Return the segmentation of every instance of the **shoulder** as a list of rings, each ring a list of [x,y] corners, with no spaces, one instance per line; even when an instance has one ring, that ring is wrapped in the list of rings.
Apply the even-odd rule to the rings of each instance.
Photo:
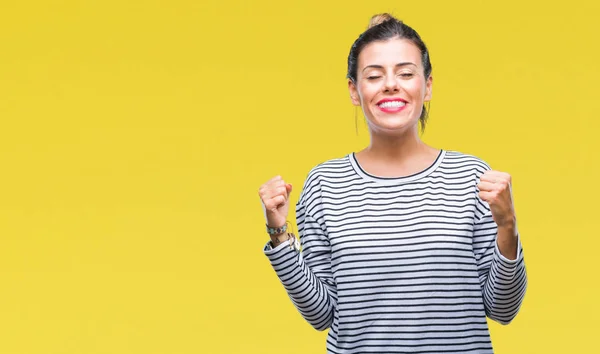
[[[486,161],[479,157],[474,155],[452,150],[447,150],[442,164],[445,169],[449,169],[457,171],[464,170],[468,170],[478,172],[476,173],[480,174],[492,169]]]
[[[321,188],[321,184],[323,180],[328,180],[330,181],[339,178],[344,175],[351,173],[352,167],[349,154],[321,161],[314,165],[308,172],[302,188],[301,199],[311,199],[316,194],[320,194]]]
[[[309,171],[307,177],[307,181],[317,180],[324,177],[333,177],[337,176],[345,171],[351,170],[351,165],[349,157],[349,154],[340,157],[332,158],[321,162],[312,167]]]

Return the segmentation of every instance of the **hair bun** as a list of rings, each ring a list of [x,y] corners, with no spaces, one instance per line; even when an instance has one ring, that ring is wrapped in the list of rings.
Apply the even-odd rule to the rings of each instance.
[[[373,16],[371,18],[369,22],[368,29],[369,29],[382,23],[391,20],[399,21],[396,18],[388,13],[381,13]]]

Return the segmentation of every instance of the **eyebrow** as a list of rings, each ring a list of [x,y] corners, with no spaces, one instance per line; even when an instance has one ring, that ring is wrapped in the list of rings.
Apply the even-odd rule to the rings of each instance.
[[[417,65],[411,62],[402,62],[395,65],[396,68],[409,65],[416,66],[418,66]],[[384,67],[380,65],[368,65],[362,70],[363,72],[367,69],[369,68],[384,69]]]

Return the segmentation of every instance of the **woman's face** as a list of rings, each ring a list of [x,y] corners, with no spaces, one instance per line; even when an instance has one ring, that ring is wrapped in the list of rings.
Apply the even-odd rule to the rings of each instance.
[[[417,127],[423,104],[431,99],[432,77],[426,78],[424,74],[420,50],[409,40],[398,38],[385,41],[373,42],[364,47],[358,58],[358,66],[356,84],[349,80],[349,87],[352,103],[357,106],[361,106],[371,131],[377,133],[400,133]]]

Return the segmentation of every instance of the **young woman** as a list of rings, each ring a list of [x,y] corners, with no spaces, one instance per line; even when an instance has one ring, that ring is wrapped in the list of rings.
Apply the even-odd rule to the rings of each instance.
[[[373,16],[368,29],[352,45],[348,59],[348,86],[352,103],[362,108],[369,128],[370,144],[361,151],[321,163],[309,172],[296,207],[296,216],[302,249],[286,228],[292,186],[277,175],[259,188],[271,240],[263,250],[291,299],[303,317],[318,330],[328,329],[327,353],[493,353],[486,317],[507,325],[519,311],[528,284],[512,200],[510,174],[491,170],[480,158],[458,152],[430,147],[418,135],[419,124],[424,127],[427,114],[424,103],[431,98],[432,82],[430,57],[424,42],[412,28],[388,14]]]

